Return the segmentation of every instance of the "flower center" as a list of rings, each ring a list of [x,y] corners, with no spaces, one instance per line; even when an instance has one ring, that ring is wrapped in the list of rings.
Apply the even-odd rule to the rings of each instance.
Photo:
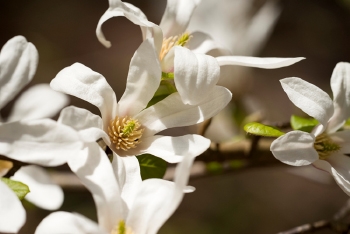
[[[135,148],[137,144],[141,143],[140,139],[142,136],[144,129],[143,129],[138,121],[127,116],[123,118],[119,118],[117,115],[114,120],[111,121],[108,127],[108,132],[110,139],[115,145],[117,149],[121,149],[125,151],[126,151],[132,148]]]
[[[333,153],[339,150],[340,150],[341,147],[330,138],[327,134],[324,133],[318,136],[317,135],[314,145],[314,147],[318,153],[320,159],[325,159],[331,155]]]
[[[169,52],[171,48],[177,45],[182,46],[184,46],[188,43],[192,36],[188,33],[184,33],[178,36],[174,36],[167,38],[164,39],[162,45],[161,51],[159,56],[161,61],[163,59],[165,55]]]
[[[122,219],[118,224],[111,232],[111,234],[133,234],[133,233],[130,228],[127,228],[124,221]]]

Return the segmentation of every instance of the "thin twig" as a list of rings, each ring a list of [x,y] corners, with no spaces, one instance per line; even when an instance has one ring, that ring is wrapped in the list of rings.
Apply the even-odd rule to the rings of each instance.
[[[212,118],[210,118],[203,122],[203,126],[202,124],[201,128],[199,132],[199,135],[204,136],[212,121]]]

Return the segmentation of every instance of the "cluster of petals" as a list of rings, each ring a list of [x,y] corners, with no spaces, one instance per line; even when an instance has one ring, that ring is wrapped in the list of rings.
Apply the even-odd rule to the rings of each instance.
[[[180,46],[174,46],[160,61],[163,73],[174,73],[174,81],[177,89],[180,94],[183,101],[187,104],[196,105],[206,96],[206,92],[215,87],[220,78],[220,66],[229,65],[236,65],[263,68],[272,69],[291,65],[303,59],[304,58],[263,58],[239,56],[220,56],[215,58],[204,54],[216,48],[220,48],[220,45],[212,39],[210,35],[202,32],[192,32],[192,37],[186,45],[187,48]],[[109,0],[109,8],[102,16],[95,31],[100,42],[107,47],[111,46],[110,42],[106,40],[102,31],[102,26],[104,22],[113,17],[124,16],[135,24],[140,26],[142,31],[143,39],[150,38],[154,38],[155,48],[158,54],[161,52],[163,40],[183,34],[188,26],[192,15],[200,0],[168,0],[164,15],[159,26],[147,20],[147,18],[140,9],[128,3],[125,3],[120,0]]]
[[[186,155],[197,152],[198,148],[203,148],[207,149],[209,147],[208,140],[198,135],[188,135],[176,137],[154,135],[168,128],[178,127],[192,125],[203,121],[217,114],[231,99],[231,94],[226,88],[218,86],[208,93],[206,98],[197,105],[187,105],[182,102],[179,93],[173,93],[166,98],[152,106],[146,108],[153,95],[159,86],[161,77],[161,71],[159,63],[154,62],[157,56],[152,39],[147,39],[139,47],[131,60],[127,81],[126,89],[118,103],[115,94],[113,90],[102,75],[81,64],[77,63],[60,71],[50,84],[54,90],[75,96],[88,102],[98,107],[101,113],[101,117],[95,115],[88,111],[83,112],[76,107],[71,107],[81,117],[72,119],[89,119],[103,122],[100,131],[101,137],[111,150],[120,156],[133,156],[148,153],[154,155],[172,163],[181,161],[182,155]],[[116,117],[123,118],[127,116],[138,121],[143,129],[142,137],[140,142],[137,146],[126,151],[117,148],[107,135],[109,125]],[[71,126],[73,125],[68,120],[65,124]]]
[[[342,62],[337,64],[333,72],[331,79],[331,86],[333,94],[333,100],[323,91],[316,86],[305,81],[299,78],[287,78],[280,81],[285,92],[293,103],[307,114],[313,117],[319,121],[319,125],[314,128],[311,133],[300,131],[292,131],[276,139],[271,145],[271,150],[274,156],[279,160],[287,164],[295,166],[312,165],[317,168],[328,172],[332,175],[337,183],[346,194],[350,195],[350,160],[349,156],[350,150],[350,131],[342,129],[345,122],[350,116],[350,64]],[[316,146],[320,143],[327,144],[335,147],[329,147],[322,151]]]
[[[33,164],[48,166],[54,161],[50,157],[44,158],[39,155],[32,157],[38,150],[42,151],[38,145],[42,144],[44,140],[43,135],[54,135],[48,127],[55,127],[53,121],[46,119],[41,122],[34,119],[50,117],[56,115],[68,102],[67,96],[52,90],[49,85],[43,84],[38,84],[24,91],[16,100],[9,115],[6,119],[0,117],[0,154],[9,158]],[[32,79],[35,73],[38,63],[38,52],[34,45],[30,43],[22,36],[16,36],[11,39],[2,47],[0,55],[0,109],[10,102]],[[63,201],[63,192],[61,188],[52,182],[45,170],[38,166],[34,165],[23,166],[11,179],[20,181],[28,185],[31,191],[26,197],[29,201],[42,208],[51,210],[60,207]],[[21,227],[25,221],[25,212],[19,200],[13,191],[0,181],[0,232],[17,232]],[[7,161],[0,161],[0,177],[4,176],[13,165]],[[34,144],[38,146],[35,150]]]
[[[95,233],[119,233],[120,227],[123,226],[126,233],[150,234],[156,233],[159,229],[172,214],[181,202],[185,191],[194,191],[186,186],[188,181],[190,169],[195,157],[194,154],[185,155],[182,161],[177,165],[174,182],[158,179],[149,179],[142,181],[140,175],[140,169],[138,161],[135,157],[114,157],[112,164],[105,153],[100,147],[95,145],[97,147],[90,147],[88,151],[81,152],[81,154],[71,158],[67,162],[71,169],[79,178],[92,194],[97,208],[98,223],[97,223],[77,213],[71,213],[62,211],[53,213],[46,217],[39,225],[36,230],[35,234],[60,233],[72,233],[76,234]],[[200,148],[197,155],[203,152]]]

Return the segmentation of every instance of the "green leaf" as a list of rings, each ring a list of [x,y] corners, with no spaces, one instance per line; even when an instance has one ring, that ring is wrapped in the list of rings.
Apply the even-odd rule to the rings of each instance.
[[[6,178],[0,178],[2,182],[4,182],[10,189],[14,191],[14,192],[20,200],[23,200],[26,195],[30,192],[29,187],[25,184],[21,182],[13,180]]]
[[[177,91],[173,83],[174,82],[163,80],[162,80],[159,87],[155,93],[153,97],[149,102],[146,108],[147,108],[153,105],[162,100],[171,94]]]
[[[253,123],[249,123],[244,126],[244,130],[248,133],[255,135],[267,137],[278,137],[284,135],[285,133],[274,127],[270,126],[255,122],[251,122]]]
[[[344,127],[349,128],[350,126],[350,118],[348,119],[347,119],[344,125]]]
[[[239,159],[235,160],[230,160],[229,162],[229,166],[233,169],[240,169],[246,167],[248,164],[247,160],[242,160]]]
[[[316,119],[312,118],[306,118],[294,115],[292,115],[290,120],[291,126],[294,130],[298,130],[310,133],[315,126],[319,123]]]
[[[160,158],[152,155],[150,154],[145,154],[137,156],[138,161],[139,161],[141,172],[141,176],[143,180],[151,178],[163,178],[167,168],[167,162]]]

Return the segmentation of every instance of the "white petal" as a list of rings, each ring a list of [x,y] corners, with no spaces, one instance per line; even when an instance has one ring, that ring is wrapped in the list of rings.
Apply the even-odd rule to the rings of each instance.
[[[341,152],[344,154],[350,154],[350,143],[349,145],[350,139],[350,130],[342,130],[344,131],[339,131],[331,134],[329,135],[334,142],[340,145],[341,148],[340,151]]]
[[[135,156],[123,157],[117,156],[119,155],[114,154],[112,165],[115,175],[119,185],[122,192],[121,197],[125,202],[129,209],[131,208],[137,192],[140,186],[142,181],[140,171],[140,166],[138,161]],[[124,212],[124,217],[128,216]]]
[[[152,136],[145,139],[142,139],[142,143],[137,148],[143,153],[148,153],[156,156],[161,158],[170,163],[176,163],[181,161],[185,155],[197,156],[201,154],[210,147],[210,140],[199,135],[187,135],[176,137],[167,136],[163,136],[155,135],[157,136]]]
[[[66,95],[53,90],[52,90],[48,84],[40,84],[33,86],[21,94],[21,95],[16,101],[14,105],[7,121],[14,121],[26,119],[32,119],[49,118],[54,116],[59,113],[60,110],[68,104],[69,99]]]
[[[201,54],[195,54],[189,50],[183,47],[178,46],[175,48],[174,69],[174,79],[176,87],[184,103],[187,104],[196,105],[202,102],[217,83],[220,77],[220,68],[216,60],[212,57],[207,55]]]
[[[134,116],[147,106],[148,103],[152,98],[154,94],[157,90],[160,84],[161,76],[161,72],[159,60],[159,57],[154,47],[153,40],[147,38],[141,45],[135,53],[131,61],[128,75],[126,89],[122,97],[119,102],[118,109],[118,116]]]
[[[154,38],[154,40],[158,54],[160,51],[163,38],[163,34],[161,28],[157,25],[147,20],[147,18],[141,10],[133,5],[128,3],[124,3],[119,0],[109,0],[109,7],[105,13],[103,14],[98,23],[96,30],[96,34],[98,39],[102,44],[108,48],[111,46],[111,42],[107,41],[102,31],[102,26],[104,22],[111,18],[116,17],[123,16],[125,17],[135,24],[140,26],[143,34],[143,39],[150,38]]]
[[[179,163],[176,169],[175,174],[174,184],[170,182],[158,179],[150,179],[143,181],[143,182],[134,202],[133,206],[127,221],[127,225],[129,225],[135,233],[156,233],[165,222],[173,213],[179,205],[184,195],[184,191],[187,187],[190,171],[195,155],[184,155],[183,161]]]
[[[188,25],[194,10],[200,2],[202,0],[168,0],[166,8],[160,24],[163,31],[165,39],[166,38],[184,33]]]
[[[34,75],[37,67],[38,61],[38,53],[36,48],[32,43],[28,43],[26,39],[22,36],[16,36],[8,41],[3,47],[0,53],[0,109],[8,103],[26,84],[30,82]]]
[[[42,221],[38,226],[34,234],[82,234],[93,233],[106,234],[109,233],[99,227],[96,223],[85,217],[81,215],[76,213],[72,213],[61,211],[52,213],[42,220]]]
[[[350,168],[349,166],[350,160],[349,156],[342,155],[341,153],[336,153],[331,155],[326,159],[328,160],[320,160],[316,161],[313,165],[317,168],[328,172],[332,175],[337,183],[344,192],[349,196],[350,196]]]
[[[277,159],[289,165],[296,166],[301,166],[308,165],[316,161],[319,157],[317,152],[314,148],[314,139],[313,135],[305,132],[299,131],[292,131],[278,138],[272,142],[270,149],[275,157]]]
[[[97,115],[93,114],[89,111],[85,109],[72,106],[70,106],[63,109],[60,114],[59,118],[57,122],[71,127],[78,131],[83,141],[88,142],[94,142],[101,138],[103,138],[106,143],[110,145],[110,141],[109,137],[103,129],[103,123],[101,117]]]
[[[333,107],[333,103],[328,94],[316,86],[299,78],[294,77],[290,78],[286,78],[280,80],[282,86],[284,90],[287,94],[289,98],[293,103],[295,105],[307,114],[313,117],[319,121],[322,125],[326,126],[329,119],[332,117],[334,109]]]
[[[333,93],[334,110],[334,114],[332,118],[329,123],[328,127],[327,132],[334,132],[339,129],[350,116],[350,64],[348,63],[342,62],[337,64],[333,72],[331,79],[331,86]]]
[[[98,223],[107,230],[112,230],[117,223],[125,217],[122,216],[124,207],[121,199],[119,186],[115,177],[110,161],[104,151],[95,143],[87,143],[85,148],[76,157],[72,157],[68,162],[68,164],[71,169],[79,178],[92,194],[97,208],[98,218]]]
[[[52,210],[58,209],[62,205],[64,197],[63,191],[60,186],[56,185],[51,179],[47,171],[40,167],[33,165],[22,167],[15,174],[12,179],[22,182],[29,186],[30,192],[26,195],[25,199],[29,200],[30,202],[43,209]]]
[[[303,57],[291,58],[261,58],[257,57],[239,56],[220,56],[216,58],[220,66],[229,65],[236,65],[252,67],[263,68],[268,69],[272,69],[284,67],[292,65],[304,59]]]
[[[153,135],[165,129],[174,127],[187,126],[199,123],[214,116],[226,106],[231,99],[231,95],[230,91],[223,87],[215,86],[211,92],[207,93],[207,97],[198,106],[188,105],[184,105],[178,92],[170,95],[166,98],[154,105],[142,111],[139,115],[135,116],[145,129],[143,136],[144,137]]]
[[[78,132],[67,126],[60,124],[48,119],[43,119],[41,120],[33,120],[7,123],[0,125],[0,154],[19,161],[47,166],[57,166],[66,163],[67,159],[68,158],[77,154],[82,147],[82,143],[78,134]]]
[[[94,105],[100,109],[105,129],[107,127],[111,119],[115,117],[117,109],[117,103],[115,94],[113,90],[102,75],[81,64],[75,63],[69,67],[65,68],[59,72],[50,84],[53,89],[61,92],[75,96],[88,102]]]
[[[226,53],[231,53],[221,45],[214,41],[212,37],[209,35],[205,33],[197,31],[198,32],[192,32],[191,34],[191,38],[186,46],[188,48],[194,53],[199,54],[205,54],[210,51],[216,49],[218,49]]]
[[[22,226],[25,222],[26,218],[26,213],[20,201],[13,191],[4,183],[0,180],[0,192],[1,196],[0,201],[0,232],[9,233],[17,233]]]

